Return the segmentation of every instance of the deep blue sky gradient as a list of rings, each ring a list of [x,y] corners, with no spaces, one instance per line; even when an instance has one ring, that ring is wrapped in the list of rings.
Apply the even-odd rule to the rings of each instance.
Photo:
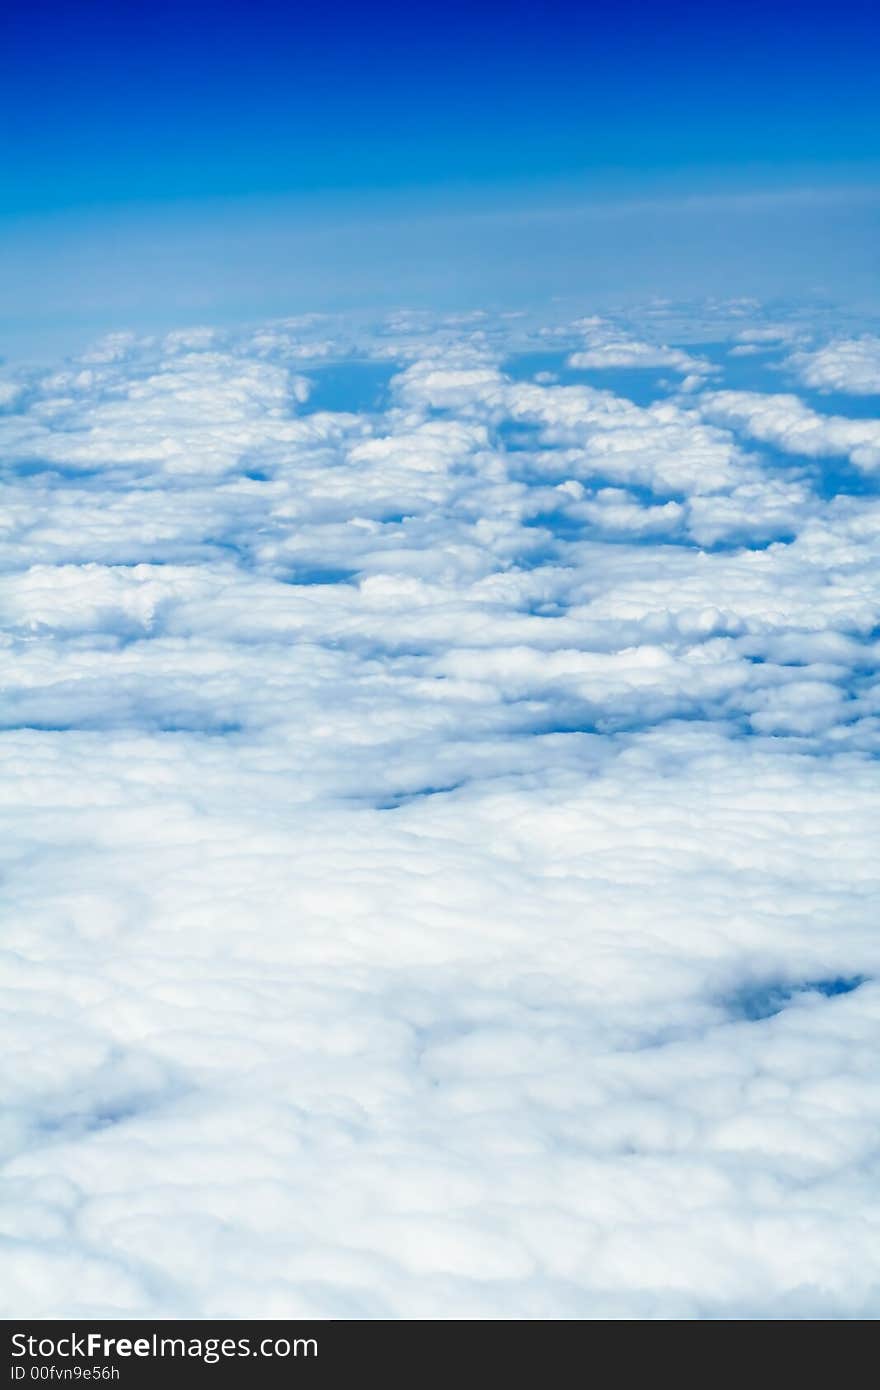
[[[877,285],[880,146],[880,8],[863,0],[829,3],[571,4],[452,2],[441,5],[199,2],[137,4],[11,0],[0,16],[0,353],[14,354],[114,328],[401,304],[467,308],[488,301],[514,306],[562,296],[583,309],[601,298],[644,294],[825,295],[864,300]]]
[[[5,12],[0,53],[0,123],[10,143],[0,195],[5,210],[14,212],[114,201],[428,185],[555,176],[688,170],[693,177],[805,166],[825,173],[880,157],[880,100],[877,67],[880,9],[867,3],[811,4],[648,4],[494,3],[423,5],[308,3],[54,3],[14,0]]]

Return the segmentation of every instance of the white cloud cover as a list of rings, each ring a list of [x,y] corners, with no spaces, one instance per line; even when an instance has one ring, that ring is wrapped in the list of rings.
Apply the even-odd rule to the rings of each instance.
[[[2,471],[0,773],[5,921],[2,980],[8,1058],[0,1179],[0,1304],[7,1316],[654,1318],[861,1317],[880,1313],[876,1132],[880,943],[877,934],[879,497],[822,474],[828,429],[795,397],[712,391],[637,404],[610,391],[515,380],[505,371],[505,321],[398,316],[358,342],[396,375],[371,409],[317,410],[319,363],[336,360],[346,331],[333,320],[284,321],[237,336],[204,330],[163,340],[115,339],[59,371],[22,376],[0,421]],[[866,469],[875,422],[835,421],[833,444]],[[803,433],[788,467],[760,450]]]
[[[710,363],[683,350],[654,342],[642,341],[598,316],[577,321],[572,326],[583,333],[584,347],[568,356],[568,365],[573,368],[592,369],[637,368],[669,368],[675,371],[700,377],[711,374],[713,369]]]
[[[867,334],[855,339],[836,339],[815,351],[796,354],[790,359],[790,365],[795,368],[801,381],[807,386],[826,392],[833,391],[858,395],[880,394],[880,337]]]
[[[845,456],[857,467],[867,471],[880,468],[880,419],[852,419],[839,415],[828,415],[815,411],[793,394],[768,394],[752,391],[722,391],[705,393],[702,399],[702,411],[708,419],[740,430],[752,438],[788,453],[810,457]]]

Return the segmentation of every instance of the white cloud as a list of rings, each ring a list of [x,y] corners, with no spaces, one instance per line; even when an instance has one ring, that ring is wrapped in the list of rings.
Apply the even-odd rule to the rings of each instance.
[[[570,367],[583,369],[642,368],[669,368],[682,374],[709,375],[713,370],[711,364],[704,359],[697,358],[683,350],[640,340],[599,318],[589,318],[574,324],[584,335],[584,347],[569,356],[568,363]]]
[[[163,340],[120,339],[25,386],[2,421],[0,812],[6,927],[1,978],[8,1056],[0,1177],[0,1304],[9,1316],[636,1317],[876,1317],[880,1267],[870,1225],[876,1214],[877,863],[880,504],[874,495],[817,493],[811,472],[761,455],[761,440],[818,457],[830,444],[865,464],[869,422],[819,418],[795,398],[720,391],[641,408],[605,390],[512,380],[503,370],[506,324],[405,315],[349,347],[398,367],[387,409],[312,412],[307,342],[330,344],[336,361],[346,332],[333,320],[290,321],[236,336],[204,330]]]
[[[778,347],[795,341],[803,335],[803,330],[797,324],[767,324],[742,330],[735,335],[737,343],[765,348]]]
[[[865,334],[858,339],[836,339],[815,352],[805,352],[793,355],[790,362],[805,385],[823,391],[834,391],[859,395],[880,394],[880,337]]]
[[[792,454],[813,457],[841,455],[848,457],[854,465],[867,471],[880,468],[880,419],[851,419],[838,415],[824,415],[812,409],[793,394],[764,394],[752,391],[718,391],[704,394],[701,400],[701,409],[708,420],[740,430],[752,438]]]

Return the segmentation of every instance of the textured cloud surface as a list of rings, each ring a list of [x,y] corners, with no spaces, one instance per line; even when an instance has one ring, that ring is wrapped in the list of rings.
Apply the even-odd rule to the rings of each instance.
[[[51,373],[7,373],[0,385],[2,691],[0,717],[4,929],[2,975],[7,1092],[0,1135],[0,1302],[6,1315],[433,1317],[854,1317],[880,1314],[878,823],[880,723],[880,419],[824,414],[788,389],[727,382],[695,331],[679,346],[651,311],[642,324],[581,321],[544,331],[513,318],[400,316],[357,334],[333,319],[289,320],[235,336],[203,330],[154,341],[118,336]],[[841,338],[799,362],[807,384],[838,386]],[[741,344],[803,342],[805,328],[746,326],[732,317]],[[871,354],[865,338],[841,369],[856,392]]]
[[[805,384],[823,391],[841,391],[861,395],[880,395],[880,338],[867,334],[853,340],[836,340],[815,351],[796,355],[793,362],[800,368],[801,378]]]

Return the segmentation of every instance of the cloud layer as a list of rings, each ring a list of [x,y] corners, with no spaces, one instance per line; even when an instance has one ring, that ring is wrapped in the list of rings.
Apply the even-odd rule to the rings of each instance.
[[[838,391],[861,395],[880,395],[880,337],[866,334],[854,339],[836,339],[816,350],[796,355],[793,360],[804,383],[821,391]]]
[[[5,931],[2,978],[10,1064],[2,1144],[0,1302],[8,1316],[635,1317],[860,1317],[879,1313],[876,1032],[880,1010],[877,884],[880,541],[880,421],[821,414],[787,391],[730,390],[703,347],[667,346],[649,309],[640,321],[536,327],[506,317],[399,315],[358,334],[333,319],[289,320],[237,335],[202,330],[146,341],[119,335],[51,373],[7,373],[0,390],[2,468],[0,774]],[[656,370],[645,405],[615,385],[618,368]],[[787,331],[715,309],[716,321],[784,343]],[[559,347],[559,370],[513,371],[515,356]]]

